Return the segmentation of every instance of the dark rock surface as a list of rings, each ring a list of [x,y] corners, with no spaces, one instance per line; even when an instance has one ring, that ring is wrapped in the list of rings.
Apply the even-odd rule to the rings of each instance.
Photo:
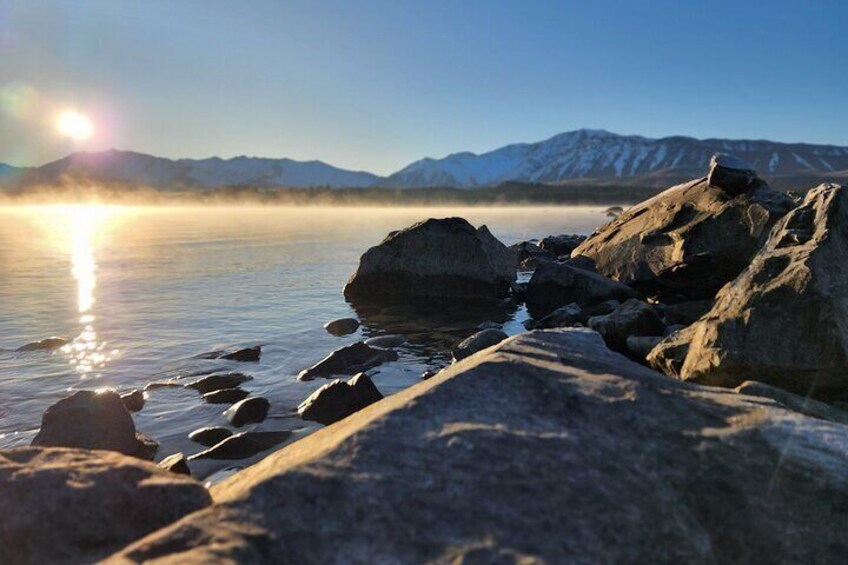
[[[570,256],[574,249],[575,249],[588,238],[584,235],[572,234],[563,234],[561,235],[552,235],[542,239],[539,246],[542,250],[547,251],[558,257],[561,256]]]
[[[751,165],[740,159],[726,154],[717,154],[712,157],[707,181],[710,186],[718,188],[731,195],[738,195],[748,190],[757,178],[757,174]]]
[[[191,476],[191,471],[188,465],[187,460],[184,454],[179,452],[165,458],[157,464],[160,468],[173,473]]]
[[[134,423],[121,398],[116,392],[110,390],[101,392],[89,391],[79,391],[49,407],[42,417],[41,429],[32,441],[33,446],[78,448],[108,450],[149,459],[155,454],[155,442],[145,436],[137,433]]]
[[[396,335],[384,335],[372,337],[364,340],[365,344],[371,347],[388,348],[395,348],[403,345],[409,340],[404,336],[394,334]]]
[[[623,300],[638,297],[638,292],[623,284],[609,279],[596,273],[564,264],[551,262],[542,264],[534,273],[526,288],[525,301],[533,318],[542,318],[556,309],[574,302],[582,307],[610,300]]]
[[[827,183],[811,190],[802,205],[787,215],[776,225],[764,247],[744,272],[720,292],[711,311],[693,325],[669,337],[669,342],[690,342],[683,364],[679,364],[680,348],[673,350],[674,363],[664,349],[670,346],[664,341],[652,355],[654,365],[685,380],[717,386],[736,387],[746,380],[754,379],[800,394],[836,398],[848,397],[848,292],[848,188]]]
[[[687,301],[668,305],[664,305],[663,312],[664,320],[667,325],[680,325],[687,326],[693,324],[710,310],[713,304],[712,300],[700,300],[698,301]]]
[[[128,411],[133,412],[137,412],[143,409],[146,399],[143,391],[136,389],[120,395],[121,399]]]
[[[266,417],[271,404],[266,398],[257,396],[246,398],[233,405],[223,413],[232,425],[236,427],[241,427],[248,424],[262,422]]]
[[[454,360],[459,361],[482,350],[497,344],[509,337],[502,330],[496,329],[486,329],[478,332],[467,338],[461,342],[453,349],[452,354]]]
[[[229,436],[211,447],[188,458],[189,461],[203,459],[226,460],[233,460],[244,459],[270,449],[286,441],[291,435],[290,431],[250,431]]]
[[[93,563],[141,537],[211,503],[209,493],[199,482],[164,471],[153,464],[113,452],[72,449],[27,447],[0,451],[0,564],[64,564]]]
[[[183,386],[194,389],[204,395],[211,392],[219,390],[236,388],[245,382],[252,380],[251,376],[241,373],[228,373],[224,374],[215,374],[206,376]]]
[[[705,178],[674,187],[624,212],[621,216],[602,227],[574,251],[573,255],[585,255],[595,260],[599,273],[635,287],[650,296],[679,296],[690,299],[711,299],[719,289],[745,269],[766,238],[771,226],[795,205],[787,195],[772,190],[759,178],[743,193],[735,197],[718,188],[710,187]]]
[[[398,356],[396,352],[379,348],[371,347],[362,342],[358,342],[351,345],[343,347],[335,351],[314,365],[302,371],[298,376],[298,380],[310,380],[321,377],[325,378],[337,375],[353,375],[377,366],[385,362],[397,360]]]
[[[339,563],[517,562],[534,563],[841,563],[848,551],[848,535],[839,525],[848,503],[848,427],[782,409],[771,401],[672,380],[606,349],[600,336],[588,330],[530,332],[509,339],[491,351],[462,361],[429,379],[275,453],[212,488],[216,504],[132,544],[113,559],[134,562],[165,557],[174,562],[246,562]]]
[[[202,400],[211,404],[232,404],[244,399],[249,395],[249,392],[243,389],[237,388],[226,388],[213,391],[202,395]]]
[[[233,435],[232,431],[226,428],[218,426],[206,427],[198,429],[190,433],[188,437],[191,440],[202,445],[209,447],[214,445]]]
[[[511,245],[509,248],[516,256],[517,265],[519,270],[534,270],[540,261],[549,260],[556,260],[557,256],[549,250],[543,249],[536,243],[525,241]]]
[[[196,356],[197,359],[220,359],[237,361],[242,362],[258,362],[261,357],[261,346],[253,346],[255,347],[244,348],[229,352],[227,351],[214,351]]]
[[[848,424],[848,412],[812,398],[802,396],[756,381],[746,381],[734,389],[737,393],[742,394],[772,399],[785,408],[811,416],[844,424]]]
[[[298,413],[303,420],[315,421],[324,425],[330,425],[382,399],[382,395],[367,375],[360,373],[347,382],[337,379],[323,386],[317,390],[299,405]]]
[[[59,348],[67,345],[68,341],[67,339],[59,337],[50,337],[34,342],[28,343],[16,349],[17,352],[48,351]]]
[[[341,336],[348,335],[355,332],[360,326],[360,322],[354,318],[342,318],[328,322],[324,325],[324,329],[329,333],[336,336]]]
[[[609,314],[593,317],[588,320],[589,327],[601,334],[610,349],[622,353],[628,353],[627,338],[633,336],[662,336],[664,331],[665,327],[654,309],[649,305],[637,299],[628,299]]]
[[[494,299],[506,296],[516,275],[515,254],[493,236],[485,226],[476,229],[463,218],[428,219],[388,235],[383,242],[367,251],[362,257],[358,268],[345,287],[344,292],[346,299],[382,301],[402,297],[455,298],[468,299]]]

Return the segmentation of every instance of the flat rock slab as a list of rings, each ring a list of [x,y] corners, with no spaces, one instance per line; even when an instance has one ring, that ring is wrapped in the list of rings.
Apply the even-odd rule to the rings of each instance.
[[[137,539],[211,503],[209,493],[200,483],[145,462],[113,452],[74,449],[30,447],[0,450],[0,564],[93,563]]]
[[[110,562],[164,562],[421,563],[428,562],[667,563],[842,562],[848,550],[848,532],[840,526],[848,513],[848,427],[787,411],[772,400],[673,380],[609,351],[597,333],[574,329],[525,333],[450,367],[431,379],[392,396],[279,451],[212,488],[216,504],[136,542],[112,558]]]

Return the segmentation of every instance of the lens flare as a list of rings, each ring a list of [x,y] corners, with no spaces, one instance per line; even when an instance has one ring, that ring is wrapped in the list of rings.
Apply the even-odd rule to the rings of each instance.
[[[75,110],[64,110],[59,115],[57,121],[57,129],[59,133],[75,140],[81,141],[90,138],[94,132],[94,127],[92,121],[85,115]]]

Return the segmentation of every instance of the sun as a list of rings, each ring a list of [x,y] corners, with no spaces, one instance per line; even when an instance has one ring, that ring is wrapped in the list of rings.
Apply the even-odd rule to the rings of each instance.
[[[56,123],[58,132],[63,135],[79,141],[85,140],[91,137],[94,132],[94,127],[92,121],[85,115],[75,110],[64,110],[59,115]]]

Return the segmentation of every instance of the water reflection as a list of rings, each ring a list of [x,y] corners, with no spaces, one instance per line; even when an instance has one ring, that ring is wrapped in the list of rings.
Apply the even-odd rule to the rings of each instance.
[[[61,208],[69,220],[71,263],[71,273],[77,284],[77,307],[81,332],[61,350],[69,356],[69,361],[81,378],[98,377],[100,371],[117,352],[107,350],[107,342],[99,340],[95,327],[96,318],[94,312],[97,269],[95,258],[96,235],[111,214],[111,208],[100,206],[69,206]]]

